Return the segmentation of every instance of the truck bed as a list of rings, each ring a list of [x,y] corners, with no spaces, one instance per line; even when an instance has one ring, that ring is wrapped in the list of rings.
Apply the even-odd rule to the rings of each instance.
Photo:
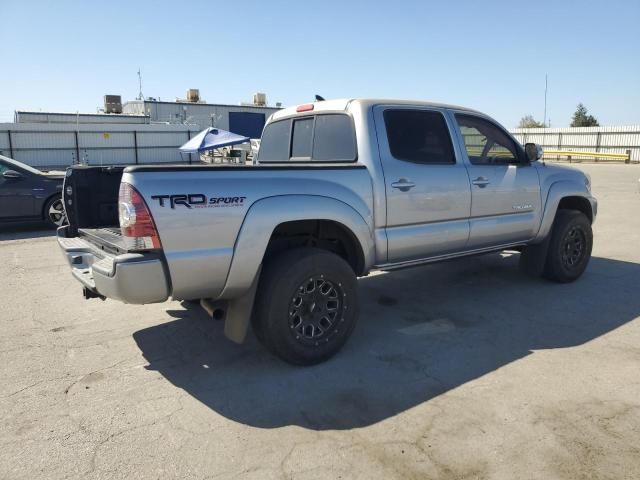
[[[69,232],[71,236],[77,235],[80,228],[96,229],[100,227],[105,227],[109,228],[118,225],[118,212],[117,208],[119,187],[124,166],[104,167],[73,166],[68,169],[65,178],[63,190],[63,197],[69,223]]]

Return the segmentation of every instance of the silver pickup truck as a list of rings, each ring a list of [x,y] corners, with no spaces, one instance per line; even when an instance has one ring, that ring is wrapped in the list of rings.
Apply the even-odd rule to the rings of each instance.
[[[256,166],[132,166],[125,168],[75,167],[68,170],[63,194],[70,224],[58,230],[58,242],[87,298],[109,298],[136,304],[162,302],[168,299],[199,301],[212,316],[225,320],[225,335],[237,342],[243,341],[250,323],[258,339],[271,351],[288,362],[305,365],[318,363],[334,355],[345,344],[358,318],[357,278],[375,269],[392,270],[465,256],[505,250],[520,250],[521,265],[526,272],[560,282],[572,282],[584,272],[592,252],[592,225],[598,209],[587,176],[577,170],[543,164],[539,145],[520,145],[503,127],[484,114],[461,107],[415,101],[352,99],[324,101],[283,109],[272,116],[264,128]]]

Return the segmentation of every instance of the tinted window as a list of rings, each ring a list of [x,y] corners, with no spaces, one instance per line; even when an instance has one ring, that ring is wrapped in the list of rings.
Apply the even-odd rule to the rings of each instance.
[[[519,163],[519,157],[514,143],[507,134],[491,122],[478,117],[467,115],[456,115],[456,119],[458,123],[464,142],[468,157],[472,164],[481,165],[494,165]]]
[[[258,157],[260,161],[289,161],[289,140],[291,120],[284,120],[271,123],[264,130],[261,140]]]
[[[356,155],[355,136],[351,119],[347,115],[331,114],[317,115],[315,122],[315,129],[313,147],[313,160],[324,161],[355,161]]]
[[[384,117],[388,140],[391,153],[395,158],[412,162],[430,164],[454,164],[455,160],[451,139],[444,118],[441,113],[406,109],[408,110],[388,110],[384,111]]]
[[[260,162],[311,161],[325,162],[332,161],[355,161],[357,157],[355,134],[351,118],[345,114],[321,114],[311,117],[306,117],[277,121],[267,125],[263,133],[258,158]]]
[[[291,157],[297,157],[310,158],[312,150],[313,128],[314,119],[314,117],[294,120],[293,127],[291,149]]]

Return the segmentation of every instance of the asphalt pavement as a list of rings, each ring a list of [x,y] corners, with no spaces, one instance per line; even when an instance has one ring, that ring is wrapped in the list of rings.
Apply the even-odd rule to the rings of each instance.
[[[2,229],[0,242],[0,479],[122,478],[383,479],[399,478],[496,479],[640,479],[640,198],[638,165],[581,165],[592,177],[593,189],[600,202],[592,261],[583,277],[573,284],[559,285],[523,276],[517,269],[518,254],[494,254],[359,279],[361,314],[359,324],[344,350],[329,362],[310,368],[292,367],[269,355],[252,336],[240,347],[223,338],[222,326],[197,308],[175,302],[142,306],[83,299],[51,232],[38,228]]]

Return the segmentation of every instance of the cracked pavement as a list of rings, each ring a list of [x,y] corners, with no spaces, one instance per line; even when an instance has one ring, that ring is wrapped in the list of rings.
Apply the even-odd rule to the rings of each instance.
[[[221,323],[208,319],[202,310],[177,302],[140,306],[84,299],[50,232],[25,227],[0,231],[0,479],[124,478],[265,479],[488,478],[637,479],[640,475],[640,196],[637,189],[640,165],[582,165],[592,177],[594,191],[600,202],[592,261],[584,277],[574,284],[558,285],[524,277],[517,270],[517,254],[491,255],[359,279],[361,320],[343,352],[325,364],[309,368],[293,368],[268,355],[252,337],[240,347],[223,338]]]

